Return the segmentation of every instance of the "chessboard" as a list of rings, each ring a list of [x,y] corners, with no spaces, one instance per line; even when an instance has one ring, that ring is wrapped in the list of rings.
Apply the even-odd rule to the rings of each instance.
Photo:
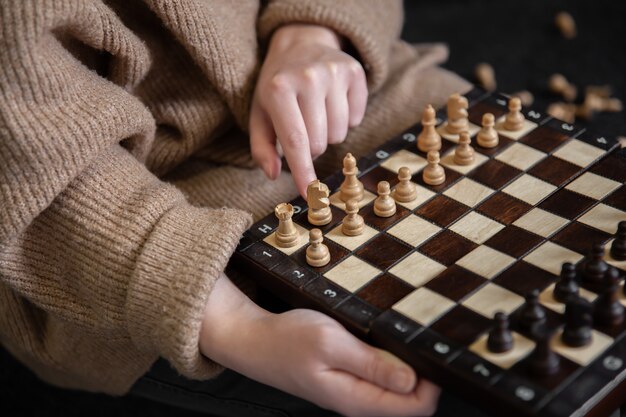
[[[626,221],[626,149],[621,149],[614,138],[598,135],[531,109],[522,109],[523,125],[516,132],[501,128],[509,108],[509,97],[475,89],[466,94],[468,127],[475,155],[470,165],[456,165],[454,155],[460,136],[448,133],[446,108],[436,112],[436,130],[441,134],[440,163],[445,172],[445,182],[432,186],[423,180],[428,156],[417,148],[417,138],[423,128],[420,123],[357,161],[358,177],[364,188],[359,207],[365,225],[358,236],[347,236],[341,232],[346,208],[338,193],[345,176],[341,171],[321,181],[328,186],[332,221],[320,227],[309,224],[306,201],[299,197],[290,202],[293,224],[299,236],[298,243],[287,248],[277,244],[278,217],[271,212],[247,231],[230,263],[295,307],[315,308],[335,318],[354,334],[401,357],[423,375],[489,412],[525,416],[609,415],[626,399],[626,322],[624,318],[626,261],[613,259],[610,251],[620,222]],[[373,212],[379,182],[387,181],[392,188],[398,185],[398,172],[401,167],[409,168],[418,196],[410,202],[397,202],[394,215],[379,217]],[[312,268],[305,257],[311,229],[319,228],[331,259],[327,265]],[[475,143],[485,113],[493,113],[498,134],[498,146],[486,148]]]

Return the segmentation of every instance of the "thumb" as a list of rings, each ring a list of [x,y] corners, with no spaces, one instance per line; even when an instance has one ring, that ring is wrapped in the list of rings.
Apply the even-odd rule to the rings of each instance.
[[[267,177],[273,180],[277,178],[281,169],[281,160],[276,149],[276,135],[271,121],[265,112],[254,102],[251,109],[249,128],[250,132],[250,143],[252,156],[255,161],[261,168]]]

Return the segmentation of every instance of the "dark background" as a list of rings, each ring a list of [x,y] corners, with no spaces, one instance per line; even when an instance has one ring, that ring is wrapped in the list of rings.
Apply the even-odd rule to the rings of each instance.
[[[495,69],[499,92],[510,93],[521,90],[530,90],[536,97],[535,106],[543,110],[547,104],[560,99],[548,93],[546,85],[548,77],[555,72],[561,73],[583,90],[585,86],[608,84],[613,87],[615,96],[623,100],[626,96],[625,74],[626,70],[626,2],[619,0],[570,1],[544,0],[511,1],[507,0],[445,0],[405,0],[406,16],[403,38],[411,42],[447,42],[450,47],[450,60],[444,66],[472,81],[475,64],[482,62],[489,62]],[[56,389],[41,382],[26,369],[16,362],[0,348],[0,415],[33,414],[40,416],[130,416],[161,415],[194,416],[198,415],[135,398],[113,398],[108,396]],[[605,134],[626,135],[626,117],[623,112],[600,114],[587,124],[590,129]],[[577,22],[578,36],[572,40],[565,40],[554,27],[554,15],[561,10],[569,11]]]

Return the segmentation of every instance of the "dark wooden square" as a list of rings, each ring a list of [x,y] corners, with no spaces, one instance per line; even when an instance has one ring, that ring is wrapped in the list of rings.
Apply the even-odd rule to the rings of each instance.
[[[544,126],[540,126],[530,132],[522,138],[520,138],[520,142],[547,153],[549,153],[554,149],[571,138],[568,135],[553,129]]]
[[[482,165],[473,171],[469,176],[471,178],[493,189],[499,189],[523,172],[509,165],[496,160],[492,159]]]
[[[539,245],[544,239],[539,236],[513,225],[509,225],[497,233],[485,242],[486,245],[516,258],[520,258],[531,250]]]
[[[553,237],[551,240],[567,248],[584,255],[587,255],[593,243],[605,243],[613,237],[607,233],[577,222],[572,222]]]
[[[591,172],[595,173],[602,176],[609,178],[622,183],[626,183],[626,159],[619,157],[615,155],[609,155],[593,167],[591,168]]]
[[[566,189],[560,189],[542,202],[539,206],[542,209],[568,219],[573,219],[577,217],[585,211],[596,202],[591,198]]]
[[[390,186],[394,187],[399,181],[397,177],[397,173],[393,173],[393,172],[380,166],[377,166],[370,171],[359,178],[363,184],[366,189],[377,195],[377,190],[378,182],[383,181],[389,182]]]
[[[331,210],[332,218],[329,224],[322,226],[316,226],[309,223],[308,218],[308,210],[302,213],[295,217],[294,221],[298,224],[309,230],[316,228],[320,229],[324,233],[326,233],[333,229],[334,227],[342,221],[346,214],[344,211],[332,205],[330,206]]]
[[[515,141],[503,135],[499,134],[499,138],[498,145],[492,148],[484,148],[478,145],[479,144],[474,144],[475,150],[485,155],[492,157],[498,154],[507,148],[515,142]]]
[[[398,301],[416,289],[409,284],[397,278],[390,274],[386,273],[374,279],[364,287],[358,291],[356,295],[365,301],[382,310],[387,310]]]
[[[450,339],[463,345],[469,345],[477,339],[477,338],[491,327],[491,320],[461,305],[457,305],[453,309],[449,311],[433,324],[429,327],[434,331],[437,332]]]
[[[477,244],[459,235],[448,230],[444,230],[418,248],[419,252],[420,252],[445,265],[451,265],[459,259],[477,247]]]
[[[551,284],[556,281],[557,277],[550,273],[523,261],[519,261],[496,277],[493,282],[520,295],[524,296],[531,291],[535,289],[542,291]]]
[[[384,233],[381,233],[359,249],[356,253],[359,257],[367,261],[382,270],[386,269],[397,262],[401,258],[413,249]]]
[[[453,170],[444,167],[445,173],[445,180],[442,184],[434,186],[426,184],[423,179],[423,170],[420,171],[414,175],[413,174],[412,181],[435,192],[442,192],[458,180],[461,176],[461,174]]]
[[[299,288],[305,285],[313,279],[317,277],[317,274],[311,271],[311,268],[308,268],[289,258],[287,258],[273,269],[273,273],[277,274],[286,281]]]
[[[580,167],[556,157],[552,156],[548,156],[532,168],[529,173],[556,186],[560,186],[580,171]]]
[[[454,200],[442,195],[438,195],[418,208],[415,212],[418,215],[433,222],[442,227],[446,227],[470,210],[467,206]]]
[[[386,218],[377,216],[374,211],[374,203],[372,202],[360,210],[360,214],[363,216],[365,223],[379,230],[384,230],[391,226],[410,213],[410,211],[402,206],[396,203],[396,213],[392,216]]]
[[[485,101],[482,101],[471,106],[468,110],[468,118],[470,122],[478,126],[482,126],[482,118],[485,113],[492,113],[496,120],[507,112],[506,108],[500,107],[489,103]]]
[[[606,204],[612,206],[626,212],[626,185],[623,185],[612,193],[612,194],[603,201]]]
[[[467,270],[457,265],[452,265],[436,277],[425,284],[426,287],[454,301],[458,301],[466,296],[487,281],[482,277]]]
[[[510,224],[519,218],[530,210],[532,206],[507,194],[501,192],[497,192],[490,197],[479,206],[476,210],[506,225]]]
[[[328,239],[324,239],[324,244],[328,247],[330,254],[331,258],[330,262],[326,266],[320,267],[313,267],[308,264],[306,260],[306,246],[291,255],[291,258],[298,263],[306,266],[310,269],[318,273],[322,274],[329,270],[333,267],[350,253],[350,252],[345,249],[339,245],[333,242]]]

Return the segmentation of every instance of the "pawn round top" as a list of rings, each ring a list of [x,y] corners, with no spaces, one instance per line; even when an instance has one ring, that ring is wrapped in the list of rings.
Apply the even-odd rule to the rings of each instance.
[[[434,120],[436,115],[435,111],[432,105],[428,104],[425,108],[422,115],[422,122],[430,122]]]
[[[617,235],[626,234],[626,221],[620,221],[618,224],[617,229]]]
[[[348,200],[345,205],[346,209],[346,211],[348,214],[352,214],[357,213],[359,209],[358,202],[356,199],[350,199],[352,200]]]
[[[482,126],[485,127],[490,127],[494,126],[495,122],[495,118],[493,114],[491,113],[484,113],[482,119]]]
[[[389,182],[385,181],[380,181],[377,186],[377,188],[378,194],[382,195],[386,195],[390,194],[390,186]]]
[[[275,213],[276,217],[282,220],[286,220],[292,217],[294,211],[293,206],[289,203],[279,203],[275,208]]]
[[[556,73],[549,78],[548,85],[550,90],[557,93],[562,91],[570,84],[562,74]]]
[[[592,245],[591,252],[591,257],[598,259],[602,259],[604,255],[605,250],[604,248],[604,244],[600,243],[597,242]]]
[[[317,228],[314,228],[310,230],[309,235],[309,239],[311,243],[320,243],[322,240],[322,234],[321,230]]]
[[[575,265],[569,262],[567,262],[562,265],[561,276],[568,277],[576,274],[576,270]]]
[[[467,144],[471,143],[471,141],[470,136],[468,131],[461,131],[459,135],[459,144]]]
[[[507,315],[503,312],[499,311],[495,313],[494,317],[497,327],[502,328],[507,328],[508,326],[508,319]]]
[[[356,166],[356,160],[354,157],[351,153],[347,153],[343,160],[343,162],[344,168],[351,169],[355,168]]]
[[[411,177],[411,172],[409,168],[407,167],[401,167],[398,172],[398,179],[401,181],[410,180],[412,176]]]
[[[508,109],[511,111],[520,111],[521,109],[521,101],[518,97],[514,97],[510,99],[508,105]]]
[[[538,300],[539,294],[539,290],[535,288],[527,293],[525,298],[526,298],[527,301],[534,301]]]
[[[438,151],[434,150],[432,150],[427,153],[427,161],[430,163],[439,163],[440,159],[440,155]]]

